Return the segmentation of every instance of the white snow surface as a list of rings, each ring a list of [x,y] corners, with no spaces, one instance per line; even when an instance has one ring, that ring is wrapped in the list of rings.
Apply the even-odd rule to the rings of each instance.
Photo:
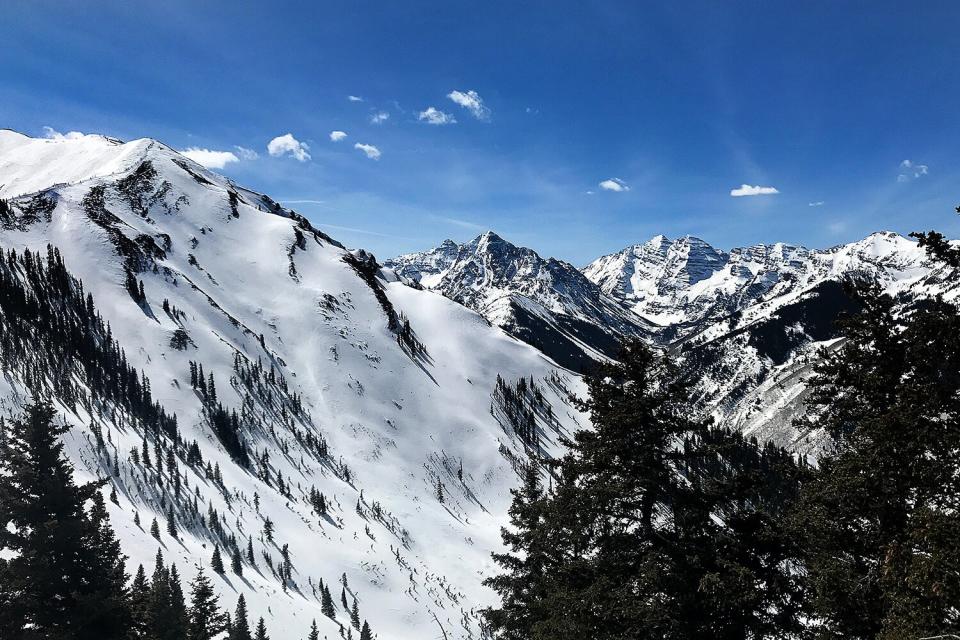
[[[401,350],[371,289],[343,259],[346,250],[308,231],[299,247],[290,212],[270,213],[268,202],[152,139],[123,143],[98,136],[53,141],[0,130],[0,197],[15,199],[44,190],[58,202],[49,220],[0,231],[0,247],[45,251],[49,242],[59,248],[70,271],[81,280],[133,364],[148,376],[155,399],[177,416],[184,439],[199,441],[204,459],[220,465],[230,501],[206,479],[181,466],[192,489],[199,488],[202,513],[210,503],[223,517],[223,525],[242,541],[253,535],[259,570],[245,565],[243,577],[212,575],[224,607],[231,610],[242,592],[253,616],[262,615],[274,640],[302,638],[315,618],[324,637],[339,637],[338,624],[324,617],[309,584],[323,578],[337,602],[339,622],[349,626],[349,615],[339,606],[340,576],[345,573],[362,615],[382,639],[479,638],[479,609],[495,602],[495,595],[480,582],[495,571],[489,553],[500,548],[499,533],[518,477],[508,458],[525,456],[520,441],[491,415],[491,393],[498,374],[508,381],[531,376],[540,382],[563,429],[571,432],[588,421],[568,405],[567,393],[543,381],[556,373],[573,393],[583,393],[580,380],[466,308],[432,291],[415,289],[395,280],[383,283],[390,302],[407,317],[429,354],[418,362]],[[188,360],[196,360],[216,376],[218,395],[227,407],[240,409],[241,396],[230,382],[234,355],[273,364],[303,401],[310,418],[297,426],[325,436],[335,465],[350,467],[351,484],[305,453],[280,424],[275,435],[253,433],[250,443],[293,488],[292,501],[232,462],[201,417],[201,402],[189,386]],[[200,565],[209,568],[212,541],[182,530],[178,541],[165,534],[164,515],[145,489],[142,475],[129,464],[129,450],[140,447],[142,435],[107,418],[64,412],[71,426],[67,449],[81,481],[101,474],[87,426],[93,418],[102,424],[122,462],[118,506],[107,503],[132,573],[140,562],[149,570],[158,546],[188,580]],[[169,237],[169,250],[139,277],[143,282],[149,310],[145,312],[125,291],[123,261],[105,229],[93,224],[80,203],[97,184],[107,184],[107,209],[119,218],[124,236]],[[114,182],[149,160],[170,189],[141,216],[114,191]],[[290,544],[296,586],[284,592],[265,564],[262,551],[279,563],[279,548],[260,539],[265,516],[276,524],[275,545]],[[183,313],[181,322],[195,345],[179,352],[169,346],[171,334],[179,325],[161,309],[164,299]],[[303,495],[314,484],[333,505],[329,522],[313,515]],[[0,387],[2,408],[12,412],[24,399],[17,382]],[[395,532],[369,514],[374,502],[380,503]],[[147,531],[155,516],[164,530],[159,544]],[[555,433],[546,433],[545,451],[559,454]],[[232,215],[227,191],[239,193],[238,218]],[[438,479],[444,486],[444,504],[435,497]],[[356,512],[362,494],[364,516]],[[462,462],[464,482],[456,477]]]

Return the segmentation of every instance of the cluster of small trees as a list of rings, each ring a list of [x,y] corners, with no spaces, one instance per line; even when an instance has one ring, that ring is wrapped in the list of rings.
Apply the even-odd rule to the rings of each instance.
[[[160,431],[175,439],[177,433],[176,417],[168,414],[153,400],[148,379],[128,364],[125,353],[96,309],[92,295],[84,292],[83,285],[69,273],[58,250],[48,245],[46,255],[25,250],[21,255],[10,249],[0,261],[0,368],[18,372],[28,388],[47,391],[69,405],[80,403],[94,415],[104,410],[103,400],[127,412],[147,428]]]
[[[528,380],[522,377],[511,385],[498,374],[491,402],[491,413],[496,416],[498,411],[507,424],[526,446],[539,453],[540,441],[537,418],[538,414],[549,426],[553,425],[554,419],[552,406],[546,401],[541,388],[532,377]]]
[[[563,460],[532,462],[510,510],[512,526],[502,533],[509,552],[493,556],[504,571],[486,582],[501,594],[502,604],[485,612],[491,633],[497,638],[523,640],[686,638],[846,638],[896,640],[960,632],[960,330],[960,311],[941,299],[920,301],[901,309],[873,283],[851,286],[864,311],[841,320],[842,346],[824,354],[810,382],[809,415],[800,426],[827,434],[832,444],[813,467],[778,448],[761,444],[695,416],[677,367],[639,343],[627,344],[619,362],[604,365],[588,378],[589,398],[582,403],[594,426],[576,433]],[[960,252],[936,235],[920,237],[935,258],[960,267]]]

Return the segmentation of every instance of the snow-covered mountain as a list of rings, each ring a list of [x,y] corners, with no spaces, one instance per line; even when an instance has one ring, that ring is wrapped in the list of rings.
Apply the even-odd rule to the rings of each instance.
[[[429,251],[404,255],[386,261],[385,265],[404,277],[477,311],[495,325],[539,349],[561,364],[575,370],[581,370],[593,360],[616,355],[617,346],[624,337],[650,337],[650,323],[632,313],[619,299],[604,292],[569,263],[552,258],[543,258],[531,249],[517,246],[489,231],[462,245],[449,240]]]
[[[584,274],[606,292],[627,301],[638,315],[668,329],[665,334],[672,339],[702,329],[705,324],[744,310],[756,304],[805,291],[822,281],[842,279],[854,275],[879,278],[886,286],[915,279],[924,273],[924,253],[915,243],[893,232],[878,232],[860,241],[823,250],[814,250],[782,243],[735,248],[727,252],[716,249],[700,239],[688,236],[672,241],[660,236],[598,259],[584,268]]]
[[[805,383],[821,347],[831,346],[839,335],[835,323],[841,313],[856,311],[857,305],[842,285],[852,279],[872,280],[905,304],[916,298],[938,293],[956,296],[957,278],[946,269],[930,264],[921,248],[914,242],[893,232],[877,232],[859,241],[817,251],[781,243],[719,251],[698,238],[685,237],[672,242],[661,236],[596,260],[583,270],[603,290],[628,302],[639,316],[659,324],[658,341],[681,356],[701,407],[723,423],[797,450],[815,451],[824,442],[820,434],[803,433],[793,422],[804,413]]]
[[[571,393],[583,393],[579,379],[469,309],[433,291],[407,286],[381,269],[372,255],[347,249],[265,195],[242,188],[154,140],[119,141],[97,136],[58,140],[34,139],[9,130],[0,133],[0,249],[22,257],[8,262],[11,276],[30,291],[32,264],[61,260],[90,301],[70,313],[101,315],[106,330],[100,341],[115,340],[125,363],[143,375],[143,384],[167,414],[176,414],[176,434],[153,432],[130,407],[92,390],[94,373],[72,361],[60,363],[55,378],[42,367],[8,367],[0,379],[0,410],[14,414],[32,392],[51,393],[62,418],[71,425],[66,448],[81,480],[103,475],[116,489],[118,501],[107,506],[132,570],[139,562],[150,568],[159,546],[187,580],[209,562],[215,544],[226,554],[252,543],[256,564],[243,560],[243,577],[228,572],[213,579],[227,608],[243,593],[253,615],[264,616],[273,638],[302,638],[314,618],[323,636],[338,637],[350,618],[337,601],[336,622],[321,615],[318,585],[321,579],[339,596],[342,582],[379,639],[479,638],[479,610],[495,597],[480,581],[489,574],[517,474],[532,447],[547,455],[558,453],[557,433],[574,431],[586,419],[567,404]],[[497,379],[535,388],[522,412],[506,404]],[[163,522],[171,512],[180,536],[150,537],[151,520]],[[277,571],[285,544],[293,565],[292,580],[284,582]],[[563,269],[553,264],[535,266],[544,279]],[[313,492],[324,494],[328,513],[318,514]],[[27,360],[40,356],[36,345],[25,350]],[[201,462],[187,449],[196,441]]]

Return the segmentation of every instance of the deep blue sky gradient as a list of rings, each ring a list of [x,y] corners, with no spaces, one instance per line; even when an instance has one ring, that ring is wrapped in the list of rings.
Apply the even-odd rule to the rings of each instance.
[[[957,2],[469,2],[56,2],[12,0],[4,3],[0,44],[0,126],[42,136],[44,128],[103,133],[125,139],[150,136],[181,149],[193,146],[232,152],[237,144],[257,151],[260,158],[228,164],[221,173],[280,199],[301,202],[291,205],[349,245],[369,248],[381,257],[434,245],[448,236],[462,241],[489,227],[518,243],[578,264],[654,235],[697,235],[722,248],[778,240],[821,247],[856,239],[878,229],[906,232],[935,227],[958,237],[960,225],[951,212],[960,199],[960,7]],[[310,145],[310,162],[267,155],[267,141],[287,132]],[[453,89],[479,92],[491,114],[482,122],[446,97]],[[457,124],[433,127],[416,119],[429,105],[455,116]],[[744,184],[776,187],[778,195],[733,198],[729,190]],[[897,181],[903,160],[928,166],[927,175]],[[617,176],[631,188],[619,193],[599,189],[599,182]],[[375,145],[383,155],[376,162],[352,147],[357,142]],[[348,139],[334,144],[327,136],[332,129],[347,131]],[[368,119],[382,110],[391,117],[378,126]]]

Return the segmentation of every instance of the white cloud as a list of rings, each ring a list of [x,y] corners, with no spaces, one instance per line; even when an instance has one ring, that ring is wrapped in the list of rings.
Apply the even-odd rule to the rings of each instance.
[[[602,189],[615,192],[622,192],[629,191],[630,187],[622,180],[618,178],[612,178],[601,181],[598,186]]]
[[[390,116],[389,112],[381,111],[371,115],[370,120],[371,124],[379,125],[388,120]]]
[[[248,161],[251,160],[255,160],[259,158],[259,154],[255,151],[235,144],[235,148],[240,159]]]
[[[430,105],[426,110],[420,112],[418,116],[418,120],[427,122],[428,124],[437,125],[444,125],[457,123],[453,115],[441,111]]]
[[[238,156],[232,152],[228,151],[219,151],[195,147],[191,147],[179,152],[183,155],[209,169],[223,169],[227,164],[240,161]]]
[[[492,111],[485,106],[482,99],[476,91],[472,90],[465,92],[455,90],[447,95],[448,98],[462,107],[467,109],[473,116],[479,120],[488,120]]]
[[[45,138],[55,140],[75,140],[84,137],[83,133],[75,131],[71,131],[64,134],[48,126],[44,126],[43,129]]]
[[[774,187],[753,186],[746,184],[742,184],[741,187],[730,190],[730,196],[736,197],[766,195],[772,195],[781,193]]]
[[[808,205],[810,207],[819,207],[824,205],[824,201],[816,201],[814,202],[809,202]]]
[[[897,177],[897,182],[907,182],[928,174],[928,166],[923,164],[918,164],[908,159],[900,162],[900,173]]]
[[[377,147],[373,145],[360,143],[355,143],[354,148],[359,150],[366,154],[369,159],[378,160],[381,156],[381,151]]]
[[[267,146],[268,153],[272,156],[279,157],[289,154],[300,162],[304,162],[311,159],[308,145],[295,139],[291,133],[276,137],[269,142]]]
[[[347,132],[336,130],[330,132],[329,137],[331,141],[336,142],[342,141],[344,139],[348,136]]]
[[[347,99],[352,102],[364,102],[364,99],[361,97],[353,95],[349,95],[348,94]]]

